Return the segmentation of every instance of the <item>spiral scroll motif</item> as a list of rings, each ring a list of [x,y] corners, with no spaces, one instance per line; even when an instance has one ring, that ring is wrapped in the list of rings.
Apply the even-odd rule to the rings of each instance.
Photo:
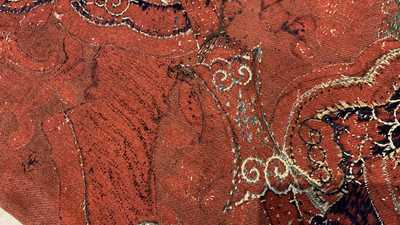
[[[89,22],[102,27],[115,27],[124,26],[144,35],[153,37],[164,38],[171,37],[188,32],[191,28],[191,24],[186,12],[180,3],[166,4],[159,4],[151,3],[141,0],[72,0],[71,4],[75,11],[82,17]]]

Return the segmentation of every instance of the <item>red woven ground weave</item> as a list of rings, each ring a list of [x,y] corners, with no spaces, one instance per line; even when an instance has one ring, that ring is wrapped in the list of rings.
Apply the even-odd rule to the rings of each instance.
[[[36,0],[0,0],[0,206],[25,225],[312,225],[396,225],[400,224],[400,72],[400,1],[395,0]]]

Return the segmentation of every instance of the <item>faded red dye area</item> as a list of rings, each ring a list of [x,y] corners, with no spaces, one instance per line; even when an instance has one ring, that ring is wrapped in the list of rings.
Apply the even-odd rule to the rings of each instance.
[[[0,2],[0,194],[0,206],[26,225],[62,224],[66,225],[213,224],[217,225],[302,224],[400,224],[400,171],[398,166],[400,138],[398,131],[399,71],[400,42],[385,35],[388,20],[398,9],[394,1],[362,0],[301,0],[157,1],[36,1],[23,0]]]

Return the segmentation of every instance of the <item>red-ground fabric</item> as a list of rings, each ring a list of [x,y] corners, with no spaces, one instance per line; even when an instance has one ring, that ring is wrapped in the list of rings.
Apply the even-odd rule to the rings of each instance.
[[[400,124],[397,112],[400,107],[400,42],[396,40],[396,15],[399,11],[398,0],[78,0],[2,0],[0,5],[0,207],[26,225],[287,225],[400,224]]]

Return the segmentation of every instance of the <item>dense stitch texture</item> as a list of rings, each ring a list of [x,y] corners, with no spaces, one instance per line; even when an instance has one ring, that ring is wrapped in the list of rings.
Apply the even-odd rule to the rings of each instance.
[[[399,166],[400,127],[397,112],[400,107],[399,88],[400,54],[398,0],[184,0],[180,1],[158,0],[121,1],[98,0],[69,0],[55,1],[7,0],[0,3],[0,206],[26,225],[150,225],[159,224],[218,225],[299,224],[400,224],[400,170]]]

